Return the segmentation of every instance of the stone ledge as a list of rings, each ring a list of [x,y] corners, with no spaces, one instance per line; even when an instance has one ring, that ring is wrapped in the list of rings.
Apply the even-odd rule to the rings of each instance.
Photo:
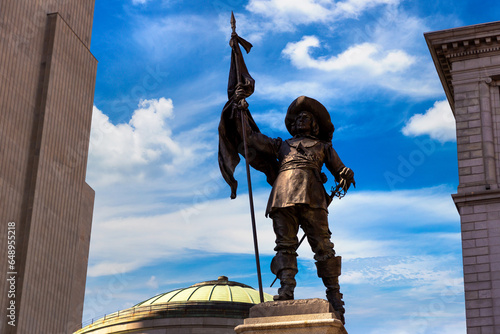
[[[307,314],[328,313],[332,313],[333,309],[329,302],[323,299],[314,298],[312,299],[305,299],[282,301],[272,301],[259,304],[252,307],[249,312],[249,318],[295,315]]]
[[[324,320],[337,319],[333,313],[318,313],[314,314],[307,314],[291,315],[283,316],[265,317],[261,317],[251,318],[245,319],[245,324],[259,324],[275,322],[286,322],[301,321]]]
[[[339,319],[317,319],[315,320],[291,321],[284,321],[267,323],[251,324],[246,324],[240,325],[235,328],[235,332],[238,334],[286,334],[347,334],[347,332]]]
[[[244,320],[244,324],[237,326],[234,331],[238,334],[347,334],[342,322],[338,319],[331,306],[326,300],[315,298],[317,299],[310,299],[268,302],[259,304],[250,309],[250,317]]]
[[[453,199],[458,210],[459,206],[471,205],[483,204],[494,203],[500,203],[500,190],[496,189],[491,189],[491,190],[463,193],[452,194]]]

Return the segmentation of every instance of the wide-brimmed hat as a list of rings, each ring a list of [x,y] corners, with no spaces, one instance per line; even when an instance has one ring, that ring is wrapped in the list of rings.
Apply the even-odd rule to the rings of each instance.
[[[334,130],[334,126],[331,120],[330,115],[325,107],[318,101],[312,98],[304,96],[300,96],[291,103],[287,111],[285,119],[285,124],[288,130],[292,136],[295,135],[292,131],[292,126],[295,121],[296,117],[303,111],[307,111],[314,115],[319,127],[319,133],[318,138],[327,141],[331,141]]]

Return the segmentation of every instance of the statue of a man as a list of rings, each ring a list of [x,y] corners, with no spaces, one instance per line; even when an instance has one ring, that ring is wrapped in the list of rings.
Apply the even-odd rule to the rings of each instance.
[[[276,255],[271,262],[271,270],[280,280],[281,285],[274,300],[290,300],[294,298],[294,289],[296,285],[298,240],[297,235],[300,226],[303,230],[314,253],[318,275],[326,286],[326,293],[328,300],[344,322],[344,309],[338,281],[341,270],[340,257],[336,257],[328,224],[328,206],[331,200],[323,185],[326,181],[326,175],[321,171],[324,164],[345,193],[351,184],[355,184],[353,171],[345,166],[332,146],[332,136],[334,129],[329,113],[321,103],[314,99],[302,95],[292,102],[288,109],[285,120],[285,124],[292,137],[284,141],[280,138],[273,139],[253,129],[252,123],[245,125],[248,148],[259,156],[268,158],[270,164],[277,161],[278,171],[273,184],[265,215],[272,219],[274,231],[276,235]],[[239,113],[235,113],[236,117],[246,117]],[[238,131],[242,131],[241,126]]]
[[[268,183],[273,186],[265,214],[272,218],[274,231],[276,235],[276,255],[271,262],[271,270],[280,280],[281,286],[274,300],[289,300],[294,298],[295,276],[298,271],[297,265],[298,229],[302,228],[315,255],[318,276],[322,278],[325,285],[327,298],[344,324],[344,304],[338,281],[341,271],[341,258],[335,256],[334,246],[330,239],[331,233],[328,226],[328,207],[334,195],[328,195],[323,185],[326,181],[326,175],[321,172],[323,164],[335,178],[339,192],[345,194],[351,184],[355,185],[353,170],[346,168],[332,146],[332,137],[334,130],[328,111],[319,101],[302,95],[292,102],[288,109],[285,119],[285,124],[292,137],[287,140],[269,138],[261,133],[250,114],[246,100],[254,91],[255,82],[249,73],[244,61],[240,46],[248,53],[253,45],[236,34],[236,21],[232,12],[231,17],[232,34],[229,44],[231,48],[231,63],[227,89],[228,101],[223,108],[219,125],[219,165],[222,175],[231,188],[231,198],[235,199],[238,183],[234,177],[234,171],[240,160],[239,154],[244,155],[249,165],[266,174]],[[259,268],[259,285],[262,294]],[[256,247],[257,264],[258,252]]]

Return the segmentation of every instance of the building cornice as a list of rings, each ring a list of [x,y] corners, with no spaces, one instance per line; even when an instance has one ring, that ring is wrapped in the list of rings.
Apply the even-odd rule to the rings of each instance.
[[[454,96],[451,71],[453,61],[477,58],[486,53],[500,55],[500,21],[489,23],[425,33],[424,35],[434,63],[440,79],[453,112],[454,112]]]
[[[496,189],[495,190],[490,190],[475,192],[463,193],[451,194],[457,208],[458,209],[463,206],[472,205],[484,204],[495,203],[500,203],[500,190]]]

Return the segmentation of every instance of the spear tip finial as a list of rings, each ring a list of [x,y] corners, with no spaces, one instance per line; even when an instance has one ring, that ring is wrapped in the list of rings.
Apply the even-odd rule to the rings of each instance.
[[[231,11],[231,19],[230,23],[231,23],[232,32],[235,33],[236,26],[236,22],[233,11]]]

